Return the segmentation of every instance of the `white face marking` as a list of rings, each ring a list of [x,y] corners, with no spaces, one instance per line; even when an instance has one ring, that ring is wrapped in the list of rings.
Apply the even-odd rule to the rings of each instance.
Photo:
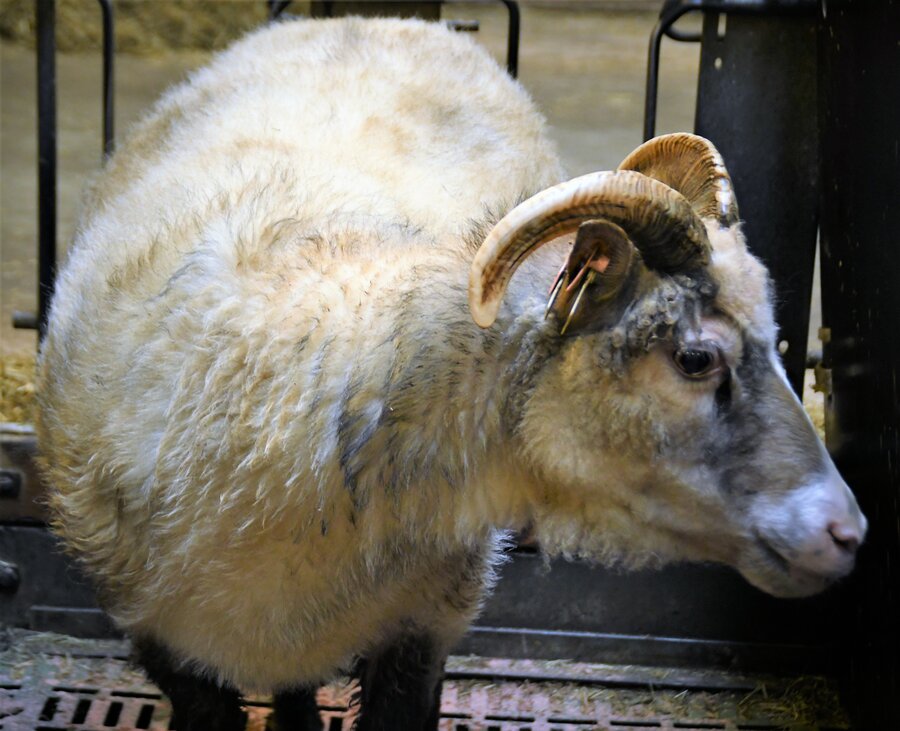
[[[772,495],[763,493],[756,498],[751,509],[751,520],[759,537],[792,567],[827,578],[838,578],[847,574],[853,567],[855,548],[865,537],[867,525],[850,490],[829,461],[829,472],[818,479],[784,493]],[[846,548],[852,544],[854,551]]]

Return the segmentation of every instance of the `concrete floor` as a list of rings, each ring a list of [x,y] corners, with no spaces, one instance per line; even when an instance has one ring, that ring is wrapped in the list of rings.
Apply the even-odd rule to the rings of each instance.
[[[519,76],[547,117],[565,163],[572,175],[613,167],[641,141],[647,41],[655,20],[655,13],[557,10],[524,6]],[[35,62],[34,52],[5,42],[0,50],[0,159],[2,166],[0,200],[0,351],[9,353],[33,351],[36,340],[34,332],[11,329],[12,311],[36,309],[36,224],[37,220]],[[74,229],[80,194],[85,178],[97,170],[101,160],[101,66],[99,54],[59,54],[58,59],[59,180],[58,245],[61,260]],[[120,135],[164,89],[208,58],[204,53],[179,51],[156,57],[118,55],[116,73],[116,127]],[[699,48],[694,44],[665,43],[662,69],[659,132],[692,129]],[[503,8],[455,3],[444,7],[444,17],[481,20],[478,36],[500,61],[505,57],[506,19]]]

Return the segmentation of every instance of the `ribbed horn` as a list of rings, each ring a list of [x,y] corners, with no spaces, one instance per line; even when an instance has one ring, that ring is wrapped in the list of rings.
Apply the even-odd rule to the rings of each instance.
[[[618,170],[633,170],[658,180],[681,193],[690,202],[701,218],[716,218],[720,227],[729,227],[739,220],[738,208],[732,182],[720,154],[711,142],[703,137],[686,133],[675,133],[654,138],[641,145],[620,164]]]
[[[474,257],[469,277],[469,305],[474,321],[482,327],[489,327],[494,321],[509,280],[520,263],[534,250],[550,240],[577,230],[582,223],[591,219],[606,219],[621,227],[639,250],[647,267],[669,273],[688,270],[708,264],[710,248],[704,225],[686,198],[660,181],[634,171],[615,171],[588,174],[546,189],[516,207],[493,228]]]

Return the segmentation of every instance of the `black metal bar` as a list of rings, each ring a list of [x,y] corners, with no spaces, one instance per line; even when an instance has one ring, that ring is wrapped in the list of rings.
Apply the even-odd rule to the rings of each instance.
[[[695,123],[695,132],[713,141],[727,163],[744,223],[743,229],[752,252],[764,261],[775,284],[775,306],[781,358],[795,392],[803,393],[810,306],[814,272],[817,222],[818,173],[815,20],[813,16],[736,15],[728,19],[727,34],[719,35],[719,13],[704,13]]]
[[[659,65],[662,38],[671,28],[676,21],[685,14],[697,8],[687,4],[681,4],[668,2],[662,9],[659,20],[651,33],[648,55],[647,77],[645,93],[645,103],[643,137],[644,141],[651,139],[655,134],[655,127],[657,112]]]
[[[114,144],[114,61],[115,45],[113,8],[111,0],[98,0],[102,14],[103,37],[103,151],[105,156],[109,156],[113,152]]]
[[[853,729],[900,729],[900,622],[900,413],[900,270],[898,184],[900,177],[900,96],[896,93],[900,72],[900,3],[860,0],[823,3],[818,30],[819,113],[821,180],[821,255],[823,323],[828,333],[824,348],[824,364],[830,389],[825,400],[827,443],[842,474],[854,491],[870,522],[868,536],[859,556],[858,567],[845,586],[845,609],[834,624],[847,655],[840,664]]]
[[[657,111],[658,82],[660,49],[662,37],[665,32],[665,23],[661,19],[652,30],[648,53],[647,80],[646,78],[643,135],[643,140],[646,141],[655,136],[655,127]]]
[[[702,32],[687,32],[681,31],[675,28],[672,22],[667,23],[662,32],[668,37],[679,42],[699,42],[702,38]],[[660,20],[668,17],[672,10],[681,6],[683,0],[665,0],[663,7],[660,12]]]
[[[280,17],[280,16],[291,3],[291,0],[267,0],[267,3],[269,11],[269,20],[274,20]]]
[[[507,46],[507,68],[508,72],[513,78],[517,78],[518,70],[519,41],[520,37],[521,17],[518,3],[513,0],[501,0],[508,10],[509,18]]]
[[[664,31],[666,36],[673,40],[680,42],[700,42],[702,38],[702,33],[694,31],[680,31],[673,26],[668,28]]]
[[[38,145],[38,235],[39,243],[38,260],[38,329],[41,339],[45,334],[50,302],[53,292],[56,260],[57,218],[57,158],[55,10],[55,0],[38,0],[36,6],[37,46]]]
[[[32,311],[21,311],[17,310],[13,312],[12,324],[15,329],[27,329],[38,330],[38,318],[36,313]]]

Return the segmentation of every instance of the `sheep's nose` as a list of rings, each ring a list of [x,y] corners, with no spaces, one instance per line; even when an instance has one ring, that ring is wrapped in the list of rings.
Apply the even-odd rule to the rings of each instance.
[[[827,529],[833,542],[838,549],[851,556],[855,554],[862,540],[861,532],[860,528],[850,523],[846,523],[834,521],[827,526]]]
[[[795,554],[793,562],[797,567],[832,578],[838,578],[850,572],[854,566],[856,552],[864,537],[864,528],[848,515],[845,519],[833,519],[811,536],[802,548]]]

